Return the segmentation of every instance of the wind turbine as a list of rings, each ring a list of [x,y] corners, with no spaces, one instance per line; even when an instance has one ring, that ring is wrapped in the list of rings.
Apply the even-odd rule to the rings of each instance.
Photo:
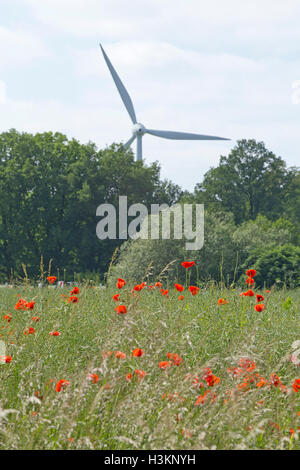
[[[149,129],[142,124],[137,122],[135,111],[132,101],[126,89],[117,73],[100,43],[100,47],[107,65],[127,111],[133,124],[132,132],[132,136],[124,145],[124,147],[129,147],[137,138],[137,155],[136,153],[137,160],[142,160],[142,139],[145,134],[149,134],[157,137],[175,140],[231,140],[229,139],[220,137],[196,134],[192,133],[170,131]]]

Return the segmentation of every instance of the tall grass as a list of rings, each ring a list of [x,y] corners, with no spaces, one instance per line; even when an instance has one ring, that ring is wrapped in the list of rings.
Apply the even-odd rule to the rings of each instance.
[[[193,297],[186,291],[184,301],[178,301],[178,292],[170,288],[168,298],[162,296],[158,289],[152,290],[144,289],[135,296],[131,296],[131,286],[125,286],[119,293],[128,310],[127,315],[117,315],[114,310],[116,303],[111,299],[118,289],[104,289],[81,286],[78,304],[70,304],[62,294],[69,296],[69,291],[52,287],[34,288],[28,285],[17,288],[1,288],[0,340],[6,344],[6,354],[12,356],[11,364],[0,364],[0,449],[300,449],[297,430],[300,425],[300,394],[291,389],[294,380],[300,377],[300,368],[290,361],[293,341],[300,340],[300,292],[284,290],[266,294],[266,309],[260,313],[255,312],[253,298],[241,297],[237,291],[210,285]],[[268,380],[273,372],[277,374],[287,389],[267,385],[260,388],[252,383],[247,391],[238,391],[238,381],[226,369],[238,366],[238,361],[244,357],[255,360],[257,372]],[[208,366],[221,381],[211,389],[216,398],[195,407],[195,401],[204,391],[192,382],[195,376],[201,377]],[[165,370],[159,369],[158,362],[167,360],[167,352],[178,353],[182,360],[180,366],[170,366]],[[15,311],[14,307],[19,295],[27,300],[35,300],[34,310]],[[68,380],[70,385],[58,393],[54,388],[60,379]],[[144,349],[143,357],[131,357],[134,348]],[[145,377],[141,380],[133,373],[137,369],[146,371]],[[24,331],[30,326],[35,328],[35,335],[25,335]],[[228,299],[228,305],[218,306],[219,296]],[[99,376],[98,383],[92,383],[89,376],[92,372]],[[115,351],[125,352],[126,360],[115,357]],[[60,331],[60,336],[54,337],[48,334],[54,330]],[[2,318],[9,313],[13,316],[10,322]],[[127,382],[125,376],[132,372],[133,378]],[[35,316],[41,317],[38,324],[31,319]]]

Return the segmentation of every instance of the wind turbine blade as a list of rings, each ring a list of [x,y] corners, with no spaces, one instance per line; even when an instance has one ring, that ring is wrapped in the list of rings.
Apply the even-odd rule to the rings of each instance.
[[[137,121],[132,101],[126,89],[114,68],[104,50],[101,44],[100,43],[100,47],[107,65],[109,69],[116,86],[118,90],[122,100],[126,108],[133,123],[134,125]]]
[[[180,132],[166,131],[160,130],[146,129],[145,132],[152,135],[163,138],[167,139],[182,140],[231,140],[229,139],[220,137],[204,135],[190,133]]]
[[[126,148],[130,146],[134,141],[136,137],[134,134],[133,136],[122,146]]]

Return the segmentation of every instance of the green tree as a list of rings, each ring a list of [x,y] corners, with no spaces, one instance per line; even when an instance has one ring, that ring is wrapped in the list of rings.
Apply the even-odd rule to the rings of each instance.
[[[260,212],[273,220],[283,215],[285,198],[288,191],[288,186],[291,180],[292,172],[286,168],[286,164],[282,158],[278,157],[272,152],[267,150],[263,142],[243,139],[239,141],[236,146],[227,157],[221,155],[218,167],[212,168],[205,174],[203,182],[197,185],[195,189],[195,199],[204,203],[210,207],[232,212],[237,223],[250,219],[254,220]]]
[[[31,276],[37,276],[40,262],[40,255],[44,256],[45,261],[53,260],[53,270],[66,268],[69,273],[89,271],[105,272],[114,249],[120,242],[116,240],[98,240],[95,229],[97,224],[96,209],[100,204],[107,202],[117,205],[119,195],[128,195],[128,203],[138,202],[146,204],[166,202],[170,204],[180,196],[180,188],[167,181],[160,181],[160,166],[156,163],[147,166],[144,162],[136,162],[131,151],[115,144],[103,150],[98,151],[94,143],[80,144],[76,139],[68,140],[63,134],[51,132],[33,135],[13,130],[0,134],[0,270],[7,279],[11,268],[19,274],[21,263],[25,263]]]

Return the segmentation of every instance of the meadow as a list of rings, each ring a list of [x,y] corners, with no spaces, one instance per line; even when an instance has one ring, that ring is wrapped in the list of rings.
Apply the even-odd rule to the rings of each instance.
[[[112,287],[102,288],[83,283],[71,293],[72,288],[56,288],[55,279],[52,283],[40,288],[24,284],[0,289],[1,314],[0,321],[0,339],[6,346],[5,356],[0,357],[0,449],[291,449],[300,449],[300,303],[300,290],[272,289],[256,289],[255,284],[245,286],[245,290],[209,283],[198,289],[175,286],[173,282],[150,286],[125,284],[120,280]],[[254,309],[257,304],[265,306],[260,308]]]

